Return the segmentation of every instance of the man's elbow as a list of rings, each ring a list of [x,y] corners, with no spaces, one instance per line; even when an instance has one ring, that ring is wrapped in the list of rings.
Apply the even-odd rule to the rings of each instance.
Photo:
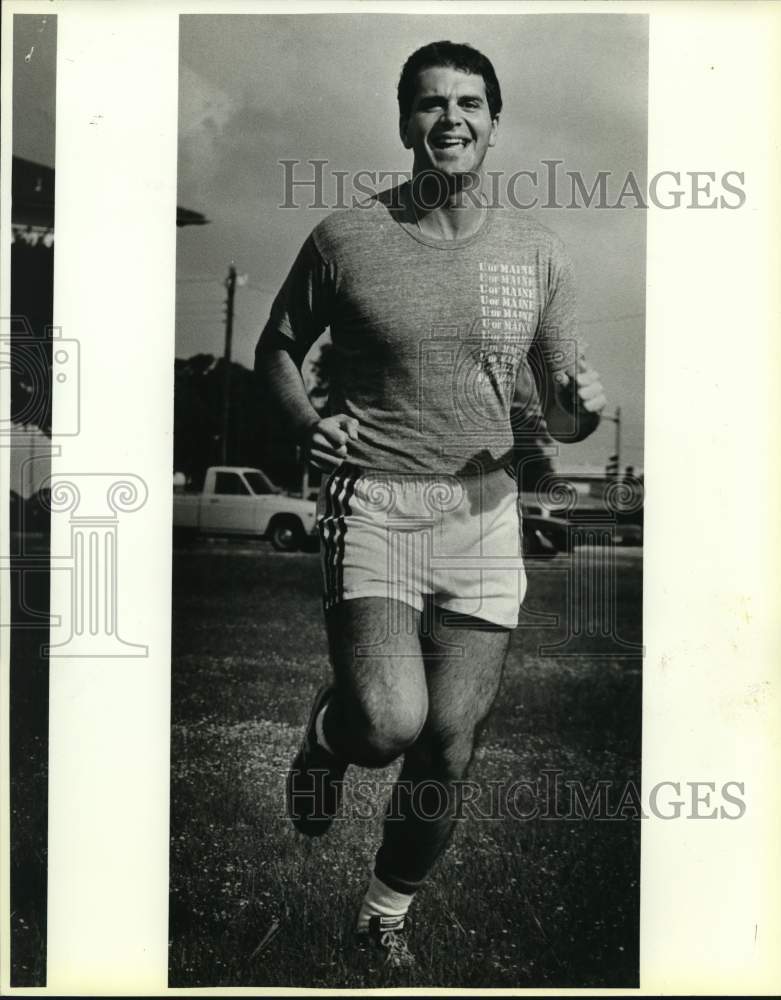
[[[556,442],[573,444],[583,441],[594,433],[601,423],[601,414],[588,411],[580,407],[573,412],[566,412],[557,407],[553,413],[546,414],[546,423],[549,434]]]
[[[583,441],[592,435],[598,429],[600,422],[600,416],[589,414],[589,419],[581,421],[576,428],[574,435],[569,439],[573,443],[578,443]]]
[[[264,378],[271,367],[278,363],[283,355],[292,357],[291,349],[292,345],[290,340],[274,328],[267,326],[262,332],[255,348],[254,363],[255,374],[260,378]]]

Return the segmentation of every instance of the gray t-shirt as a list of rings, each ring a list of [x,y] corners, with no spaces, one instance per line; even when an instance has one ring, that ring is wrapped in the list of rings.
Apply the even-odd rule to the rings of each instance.
[[[514,443],[509,414],[520,366],[528,364],[530,346],[551,374],[574,365],[578,352],[571,264],[558,237],[517,210],[488,209],[479,231],[466,239],[436,240],[424,236],[417,227],[403,222],[387,192],[363,207],[336,212],[319,224],[305,242],[275,302],[265,332],[274,330],[293,341],[291,354],[300,362],[316,338],[329,327],[334,347],[334,383],[331,387],[331,412],[344,412],[360,421],[360,440],[350,443],[349,461],[362,468],[399,472],[471,475],[505,465]]]

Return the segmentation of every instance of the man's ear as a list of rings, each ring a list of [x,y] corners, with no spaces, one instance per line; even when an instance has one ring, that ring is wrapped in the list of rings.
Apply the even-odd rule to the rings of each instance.
[[[489,146],[492,147],[496,144],[499,122],[499,115],[497,114],[492,121],[492,125],[491,132],[489,140]]]
[[[407,138],[407,132],[408,118],[402,117],[400,115],[399,122],[399,133],[401,141],[405,149],[411,149],[411,144]]]

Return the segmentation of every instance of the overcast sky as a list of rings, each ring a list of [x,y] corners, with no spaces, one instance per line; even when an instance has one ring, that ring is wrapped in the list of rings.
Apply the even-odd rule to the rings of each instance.
[[[395,89],[401,65],[410,52],[429,41],[443,38],[468,42],[484,51],[494,63],[504,96],[498,143],[485,162],[490,171],[540,170],[539,194],[545,199],[542,159],[563,159],[561,171],[580,170],[590,187],[600,169],[616,175],[614,201],[626,172],[633,170],[644,186],[647,130],[647,19],[641,15],[425,16],[330,14],[277,16],[189,16],[180,20],[180,103],[179,204],[205,213],[212,224],[179,230],[177,356],[222,352],[222,281],[232,258],[249,283],[237,290],[234,358],[247,366],[273,297],[302,241],[327,212],[311,208],[285,209],[282,159],[301,160],[300,176],[312,176],[306,160],[327,159],[329,170],[409,170],[411,159],[398,140]],[[603,375],[611,404],[622,407],[624,462],[642,464],[645,249],[645,212],[637,209],[592,209],[540,209],[533,214],[566,241],[577,268],[581,319],[593,362]],[[606,422],[591,441],[567,450],[566,462],[602,463],[612,448],[613,425]],[[569,202],[569,183],[563,173],[560,201]],[[336,199],[336,181],[326,184],[326,201]],[[530,180],[518,189],[524,201],[533,194]],[[308,191],[302,191],[305,206],[312,200]]]
[[[55,95],[57,18],[52,16],[15,15],[13,19],[13,154],[50,167],[54,167],[55,143]]]

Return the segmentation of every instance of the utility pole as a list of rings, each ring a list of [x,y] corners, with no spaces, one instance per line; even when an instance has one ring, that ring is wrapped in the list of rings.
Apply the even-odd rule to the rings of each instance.
[[[237,275],[235,265],[231,262],[225,284],[227,290],[225,322],[225,340],[223,378],[223,401],[221,447],[221,461],[223,465],[227,464],[228,454],[228,438],[230,415],[230,375],[234,309],[234,299]]]
[[[620,458],[621,436],[621,410],[619,405],[616,408],[614,420],[615,426],[615,452],[617,460],[619,471],[621,467]]]
[[[620,473],[620,457],[621,435],[621,409],[617,405],[614,416],[603,415],[603,419],[609,420],[615,424],[614,453],[609,456],[606,468],[606,474],[610,477],[617,477]]]

